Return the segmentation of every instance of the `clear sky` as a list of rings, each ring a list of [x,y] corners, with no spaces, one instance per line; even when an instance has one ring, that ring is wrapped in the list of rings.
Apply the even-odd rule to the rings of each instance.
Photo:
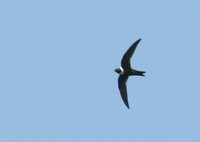
[[[196,142],[200,141],[200,89],[199,85],[200,81],[200,23],[199,0],[170,0],[164,1],[154,0],[37,0],[0,0],[0,142]],[[130,110],[126,108],[121,99],[117,85],[118,75],[114,72],[115,68],[120,66],[121,57],[131,44],[139,38],[143,38],[132,59],[132,67],[139,70],[143,70],[147,72],[145,77],[132,77],[127,81]]]

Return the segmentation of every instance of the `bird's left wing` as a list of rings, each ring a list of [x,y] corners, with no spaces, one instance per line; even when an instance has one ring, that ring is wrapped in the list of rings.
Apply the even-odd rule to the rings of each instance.
[[[126,83],[128,79],[128,76],[122,75],[120,75],[118,79],[118,87],[120,91],[121,96],[123,101],[127,107],[128,108],[129,108],[128,97],[127,92],[127,88]]]
[[[121,65],[124,69],[128,70],[132,69],[131,68],[130,60],[137,46],[141,40],[141,38],[139,39],[132,44],[123,56],[121,61]]]

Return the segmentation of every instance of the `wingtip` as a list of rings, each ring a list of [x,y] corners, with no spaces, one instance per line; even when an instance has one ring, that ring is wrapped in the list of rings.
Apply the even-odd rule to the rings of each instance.
[[[133,43],[134,45],[135,43],[137,47],[137,44],[143,39],[141,38],[140,38]]]
[[[128,109],[130,109],[129,104],[125,104]]]

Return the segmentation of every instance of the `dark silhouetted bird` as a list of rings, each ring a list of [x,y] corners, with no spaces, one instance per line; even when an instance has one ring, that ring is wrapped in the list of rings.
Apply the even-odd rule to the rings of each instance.
[[[127,88],[126,83],[128,79],[129,76],[144,76],[145,71],[139,71],[131,68],[131,65],[130,60],[137,46],[141,40],[142,39],[139,39],[133,43],[123,56],[122,60],[121,61],[121,67],[115,69],[115,73],[116,71],[119,75],[118,82],[118,87],[120,91],[121,96],[123,101],[127,107],[128,109],[129,107],[127,92]]]

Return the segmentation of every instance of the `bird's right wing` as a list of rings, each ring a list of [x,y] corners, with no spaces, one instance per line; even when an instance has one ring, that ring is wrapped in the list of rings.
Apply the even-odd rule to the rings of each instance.
[[[121,96],[123,101],[127,107],[128,108],[129,108],[128,97],[127,92],[127,88],[126,83],[128,79],[128,76],[122,75],[120,75],[118,79],[118,87],[120,91]]]
[[[123,68],[127,70],[131,69],[131,67],[130,60],[137,46],[141,40],[142,39],[139,39],[133,43],[126,52],[123,56],[121,62],[122,69]]]

